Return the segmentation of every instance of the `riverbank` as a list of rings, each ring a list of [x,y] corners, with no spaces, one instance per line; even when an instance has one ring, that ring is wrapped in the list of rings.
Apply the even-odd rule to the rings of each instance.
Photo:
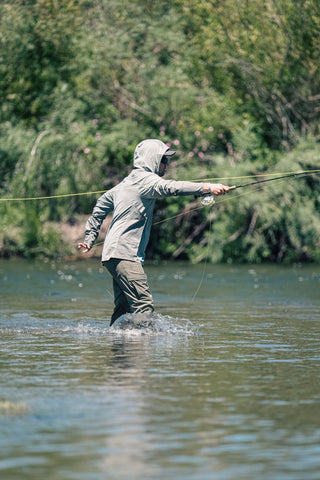
[[[26,242],[26,227],[12,227],[9,229],[5,229],[0,232],[0,258],[6,259],[13,258],[50,258],[74,261],[89,258],[101,258],[103,243],[109,227],[111,216],[106,219],[102,225],[99,236],[92,250],[84,255],[78,248],[78,243],[84,241],[85,231],[85,226],[89,215],[78,215],[66,222],[45,222],[42,227],[34,236],[30,235]],[[245,260],[242,258],[238,259],[229,257],[227,261],[211,259],[212,249],[208,251],[207,244],[202,245],[203,242],[196,243],[195,248],[201,248],[202,253],[208,256],[207,260],[211,263],[248,264],[276,264],[280,263],[291,264],[316,264],[320,263],[320,258],[314,258],[302,257],[298,259],[294,257],[283,262],[266,260],[261,259],[253,262],[249,258]],[[157,260],[165,259],[189,261],[191,263],[199,263],[199,262],[184,258],[171,258],[166,255],[162,258],[155,256]],[[156,233],[149,243],[153,245],[157,238]],[[152,251],[148,257],[152,261]]]
[[[28,248],[24,249],[25,241],[25,232],[23,228],[16,227],[2,233],[0,237],[0,258],[23,257],[27,258],[40,256],[51,257],[61,257],[65,259],[74,260],[83,258],[83,254],[79,251],[77,245],[84,239],[85,225],[89,215],[80,215],[67,222],[45,222],[42,229],[41,233],[43,241],[41,245],[38,237],[34,239],[37,246],[32,247],[31,243],[27,243]],[[91,251],[86,254],[86,258],[91,257],[93,258],[101,256],[102,248],[102,244],[108,229],[109,223],[107,219],[102,226],[96,245]]]

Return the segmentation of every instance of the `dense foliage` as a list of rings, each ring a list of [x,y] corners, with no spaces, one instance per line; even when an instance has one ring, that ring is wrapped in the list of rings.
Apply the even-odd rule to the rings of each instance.
[[[224,178],[225,183],[242,183],[235,177],[319,168],[320,50],[320,3],[316,0],[175,0],[171,2],[142,0],[127,2],[116,0],[10,0],[0,4],[0,180],[1,198],[43,197],[104,190],[118,182],[130,170],[134,146],[143,138],[159,138],[173,145],[179,154],[166,177],[190,180]],[[150,258],[175,258],[201,261],[207,254],[211,261],[239,261],[243,262],[320,260],[319,176],[313,176],[282,182],[272,182],[263,187],[236,191],[220,200],[217,209],[199,208],[199,200],[183,198],[158,201],[149,252]],[[0,201],[1,226],[0,243],[2,255],[17,253],[27,256],[39,253],[50,255],[71,253],[72,249],[61,240],[59,225],[64,222],[75,223],[91,212],[97,195],[76,196],[27,201]]]

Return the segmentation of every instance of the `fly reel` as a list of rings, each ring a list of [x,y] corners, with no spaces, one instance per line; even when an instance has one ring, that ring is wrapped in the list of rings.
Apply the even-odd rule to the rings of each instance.
[[[215,204],[215,200],[212,194],[206,194],[202,196],[201,200],[201,204],[206,207],[210,207],[214,205]]]

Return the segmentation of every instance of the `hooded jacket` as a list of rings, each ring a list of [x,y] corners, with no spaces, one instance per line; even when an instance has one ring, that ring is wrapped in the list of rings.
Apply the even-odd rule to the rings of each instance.
[[[139,143],[136,148],[134,154],[133,170],[122,182],[105,193],[99,198],[86,224],[84,244],[92,246],[99,233],[103,221],[109,213],[113,212],[111,223],[104,242],[102,261],[106,261],[112,258],[139,262],[143,264],[145,256],[145,251],[149,240],[155,202],[157,198],[182,195],[203,195],[203,184],[194,182],[167,180],[162,179],[158,174],[160,163],[163,156],[169,147],[160,140],[148,139]]]

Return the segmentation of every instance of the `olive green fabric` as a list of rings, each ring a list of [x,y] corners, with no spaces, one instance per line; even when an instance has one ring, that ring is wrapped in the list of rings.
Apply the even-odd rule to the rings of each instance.
[[[131,261],[116,259],[111,259],[102,263],[113,277],[114,301],[114,310],[110,324],[111,325],[121,316],[127,313],[141,314],[148,313],[152,313],[154,309],[153,299],[148,284],[147,277],[141,263]]]

